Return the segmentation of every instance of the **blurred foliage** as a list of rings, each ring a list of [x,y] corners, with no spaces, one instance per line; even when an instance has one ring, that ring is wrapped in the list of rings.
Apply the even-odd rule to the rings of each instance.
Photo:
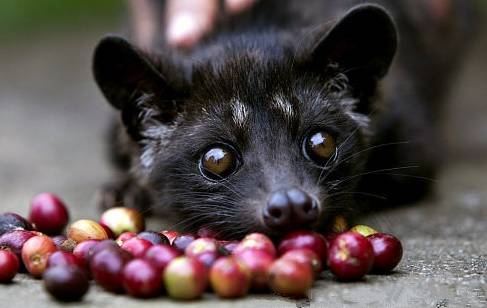
[[[56,29],[60,30],[78,27],[89,27],[93,24],[97,24],[107,22],[113,22],[119,18],[123,14],[125,7],[125,2],[120,0],[0,0],[0,36],[2,39],[15,37],[21,35],[31,35],[47,29],[51,30]]]

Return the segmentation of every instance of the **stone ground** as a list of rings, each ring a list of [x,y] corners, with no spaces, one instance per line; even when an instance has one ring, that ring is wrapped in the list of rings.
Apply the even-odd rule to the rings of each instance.
[[[466,66],[461,73],[444,116],[445,140],[449,145],[449,162],[437,180],[437,197],[419,204],[374,215],[367,220],[380,229],[397,234],[404,241],[405,257],[396,272],[388,276],[369,276],[366,281],[346,284],[335,282],[328,276],[317,282],[310,295],[310,300],[293,301],[270,295],[252,295],[236,301],[222,301],[209,294],[201,301],[185,304],[189,306],[238,307],[346,307],[487,307],[487,156],[487,121],[486,87],[487,67],[487,36],[485,30],[477,39]],[[72,35],[50,33],[0,45],[0,211],[14,211],[27,214],[30,197],[41,191],[53,191],[60,194],[70,206],[73,219],[98,217],[94,199],[96,188],[109,177],[109,170],[103,156],[103,136],[110,110],[95,87],[91,77],[89,59],[95,43],[102,34],[117,28],[106,26],[93,30],[87,29]],[[0,306],[26,307],[52,307],[57,306],[42,289],[42,283],[19,274],[13,284],[0,286]],[[142,301],[105,293],[94,286],[83,302],[69,306],[131,307],[182,306],[166,298]],[[150,221],[153,228],[162,228],[158,221]]]

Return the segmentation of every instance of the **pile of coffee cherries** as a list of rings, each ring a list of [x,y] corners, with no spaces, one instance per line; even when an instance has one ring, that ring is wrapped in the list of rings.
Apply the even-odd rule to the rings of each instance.
[[[362,279],[368,273],[381,274],[391,272],[402,259],[402,247],[400,241],[392,235],[378,232],[370,227],[359,225],[349,230],[325,236],[310,230],[292,231],[281,239],[276,247],[269,237],[260,233],[249,234],[239,241],[227,241],[215,238],[211,231],[203,228],[196,234],[180,233],[168,230],[159,232],[145,230],[144,217],[134,209],[124,208],[112,208],[103,213],[98,222],[86,219],[78,220],[70,224],[65,235],[60,235],[68,224],[69,216],[65,205],[55,194],[43,193],[33,198],[28,220],[15,213],[0,213],[0,283],[10,282],[18,272],[26,272],[36,278],[42,278],[46,289],[57,301],[79,301],[89,289],[91,279],[107,292],[122,293],[141,298],[157,297],[165,294],[176,300],[193,300],[201,297],[205,291],[211,290],[222,298],[235,298],[244,296],[249,292],[261,292],[271,291],[280,295],[294,298],[307,296],[315,280],[322,278],[322,272],[326,267],[339,281],[354,281]]]

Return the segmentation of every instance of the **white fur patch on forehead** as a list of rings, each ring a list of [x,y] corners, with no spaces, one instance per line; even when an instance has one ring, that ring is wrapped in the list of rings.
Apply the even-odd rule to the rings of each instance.
[[[231,102],[232,115],[232,119],[236,126],[240,127],[244,127],[246,124],[248,119],[249,113],[248,107],[240,101],[236,99]]]
[[[282,113],[288,118],[292,118],[294,115],[294,111],[293,107],[289,101],[285,99],[282,95],[275,95],[273,99],[272,104],[271,106],[278,111]]]

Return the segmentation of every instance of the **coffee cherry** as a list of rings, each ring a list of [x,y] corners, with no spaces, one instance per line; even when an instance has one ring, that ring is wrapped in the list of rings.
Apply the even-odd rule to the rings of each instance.
[[[216,240],[212,238],[199,238],[190,243],[185,249],[185,253],[188,257],[192,257],[197,259],[203,263],[208,268],[214,263],[219,256],[219,249],[218,244]]]
[[[356,232],[362,235],[362,236],[366,237],[373,234],[378,233],[378,231],[368,226],[364,225],[357,225],[350,229],[350,231]]]
[[[90,252],[93,248],[95,246],[100,242],[96,240],[88,240],[80,243],[74,248],[73,253],[78,259],[83,268],[88,269],[89,269],[89,264],[91,257]]]
[[[33,231],[19,230],[15,230],[3,234],[0,238],[0,249],[13,251],[12,252],[16,255],[19,260],[21,260],[21,254],[22,248],[25,242],[36,235]]]
[[[91,258],[90,265],[91,274],[97,284],[99,285],[107,291],[116,293],[123,291],[123,284],[122,286],[123,278],[123,268],[133,257],[126,251],[120,248],[107,248],[98,252]]]
[[[374,261],[372,271],[376,273],[387,273],[391,271],[398,265],[401,260],[403,254],[403,250],[401,242],[397,238],[392,235],[383,233],[376,233],[367,237],[372,246],[374,255]]]
[[[50,255],[58,250],[57,249],[53,241],[49,237],[45,236],[34,236],[25,242],[22,248],[22,260],[26,268],[31,275],[37,278],[41,277],[45,270],[47,265],[47,261]]]
[[[107,233],[108,239],[114,239],[116,238],[114,233],[113,232],[109,227],[104,224],[100,223],[100,225],[105,231]]]
[[[73,251],[77,244],[74,240],[70,239],[63,235],[60,235],[52,237],[52,239],[59,251],[60,250],[68,252],[73,252]]]
[[[139,233],[145,229],[145,221],[143,215],[135,209],[122,207],[117,207],[106,210],[102,215],[100,219],[100,223],[105,225],[110,228],[113,232],[115,236],[118,236],[124,232],[131,231],[129,232]]]
[[[68,212],[66,207],[59,197],[51,193],[42,193],[32,198],[29,217],[30,222],[34,224],[37,230],[46,234],[51,235],[60,234],[67,225],[69,218]]]
[[[267,288],[267,271],[270,266],[274,260],[274,257],[268,253],[262,250],[253,249],[249,248],[234,254],[236,261],[243,265],[249,272],[251,277],[251,287],[257,290],[262,290]]]
[[[172,245],[174,240],[179,234],[179,232],[175,231],[167,230],[163,230],[165,231],[161,231],[160,233],[167,237],[171,245]]]
[[[151,231],[143,231],[137,235],[137,237],[148,241],[155,245],[158,244],[169,244],[169,241],[166,236],[157,232]]]
[[[234,298],[241,297],[246,295],[250,286],[250,274],[246,268],[235,260],[233,257],[220,257],[213,265],[210,270],[209,277],[212,288],[217,295],[223,298]]]
[[[145,251],[145,255],[144,253],[143,259],[147,260],[154,266],[162,273],[169,263],[174,259],[182,255],[180,251],[168,245],[154,245]]]
[[[104,240],[109,238],[105,230],[101,225],[96,222],[92,220],[84,219],[76,221],[69,226],[67,234],[68,238],[72,239],[78,243],[88,240]]]
[[[302,264],[305,264],[311,267],[316,276],[322,272],[323,268],[321,260],[315,252],[309,249],[305,248],[301,248],[299,249],[291,250],[282,255],[280,259],[290,259]]]
[[[47,268],[51,267],[63,265],[66,265],[82,267],[83,265],[82,261],[76,257],[73,253],[69,253],[64,251],[55,251],[48,257],[47,264]]]
[[[315,252],[321,259],[324,263],[326,261],[327,249],[327,244],[325,238],[321,234],[311,231],[295,231],[286,235],[282,240],[278,248],[279,254],[282,255],[288,251],[301,248],[306,248],[311,250]]]
[[[131,296],[143,298],[154,297],[161,293],[162,285],[161,272],[148,261],[141,259],[136,259],[127,263],[123,271],[123,286],[125,291]]]
[[[240,242],[238,241],[220,241],[220,246],[223,250],[223,253],[221,254],[227,255],[232,254],[235,250],[237,246],[238,246]]]
[[[204,265],[198,260],[188,257],[182,256],[171,261],[164,271],[164,281],[168,295],[174,299],[185,300],[190,300],[199,298],[203,294],[208,282],[208,274]]]
[[[5,213],[0,214],[0,235],[2,235],[8,232],[16,230],[25,230],[30,231],[34,229],[30,222],[28,221],[24,218],[19,215],[14,213],[7,212]]]
[[[270,267],[268,273],[268,282],[271,289],[278,294],[290,297],[306,297],[313,283],[313,273],[310,266],[288,258],[282,258],[275,261]]]
[[[56,299],[60,301],[76,301],[81,299],[85,295],[89,288],[89,283],[88,278],[84,271],[76,266],[64,265],[57,266],[48,268],[44,273],[43,277],[45,289]]]
[[[120,246],[126,241],[137,236],[137,234],[133,232],[124,232],[117,237],[116,241],[119,246]]]
[[[111,248],[118,249],[120,248],[117,243],[113,240],[111,240],[107,239],[107,240],[98,241],[89,251],[89,255],[90,261],[95,254],[103,250]]]
[[[338,280],[346,281],[359,280],[371,270],[374,260],[374,256],[372,246],[367,239],[358,233],[350,231],[339,235],[330,243],[328,261],[328,266],[331,272],[335,275]]]
[[[147,240],[135,237],[126,241],[122,244],[121,248],[131,253],[134,257],[138,258],[142,257],[145,254],[146,250],[150,248],[153,244]]]
[[[17,257],[13,252],[6,250],[0,250],[0,283],[6,283],[10,282],[14,278],[17,273],[19,269],[20,263]]]
[[[244,237],[244,238],[237,246],[234,250],[234,253],[238,254],[240,252],[247,249],[252,249],[261,250],[265,252],[274,257],[276,256],[276,250],[274,245],[272,241],[266,235],[259,233],[252,233]]]
[[[187,247],[190,243],[196,239],[196,238],[194,235],[190,234],[180,234],[173,240],[172,245],[174,247],[178,250],[184,253]]]

